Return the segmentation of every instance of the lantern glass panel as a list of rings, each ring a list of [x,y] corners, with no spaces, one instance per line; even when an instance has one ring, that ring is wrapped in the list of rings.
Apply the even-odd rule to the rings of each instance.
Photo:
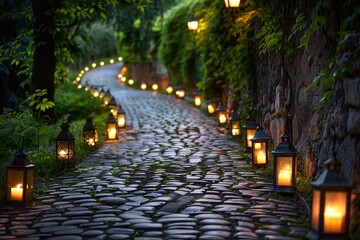
[[[292,186],[292,171],[293,173],[292,164],[292,158],[291,156],[283,157],[277,156],[276,159],[276,181],[276,185],[285,186]]]
[[[254,146],[253,147],[253,158],[254,164],[266,164],[267,158],[266,153],[267,155],[266,148],[266,142],[259,142],[253,141]]]
[[[246,129],[246,137],[247,141],[246,142],[246,146],[247,148],[251,148],[252,146],[252,141],[249,139],[253,138],[256,132],[256,129]]]
[[[116,123],[107,123],[107,136],[108,140],[113,140],[117,139],[117,129],[118,127]]]
[[[335,191],[326,191],[325,194],[324,218],[324,233],[341,234],[345,233],[346,229],[346,218],[345,218],[347,207],[347,192]]]
[[[240,122],[238,121],[232,121],[231,124],[231,132],[232,136],[239,136],[240,134]]]
[[[118,110],[115,108],[116,109],[112,109],[110,110],[114,117],[114,118],[118,118],[117,117]]]
[[[170,94],[173,92],[173,87],[172,86],[168,86],[166,90],[167,93]]]
[[[195,106],[201,106],[202,100],[201,102],[201,97],[199,96],[195,96],[194,98],[194,102]]]
[[[221,124],[225,124],[227,120],[226,116],[226,112],[222,111],[219,111],[218,114],[218,122]]]
[[[84,137],[85,143],[89,146],[93,146],[97,143],[98,139],[98,133],[96,129],[94,130],[92,130],[84,131]]]
[[[209,103],[207,107],[208,109],[208,113],[211,114],[215,113],[216,109],[215,110],[214,104],[210,103]]]
[[[118,127],[121,128],[125,128],[126,124],[126,121],[125,114],[118,114]]]
[[[177,93],[178,98],[182,98],[181,99],[185,98],[185,91],[183,90],[178,90]]]
[[[313,188],[312,195],[312,202],[311,219],[311,228],[317,231],[319,230],[319,222],[320,204],[321,194],[320,190],[314,189]]]
[[[57,153],[58,159],[69,160],[73,159],[74,157],[74,151],[75,147],[74,142],[73,140],[58,140],[57,143]]]
[[[26,199],[24,200],[29,201],[33,200],[32,199],[32,197],[34,182],[34,168],[30,168],[28,169],[27,170],[26,188]]]
[[[18,169],[10,168],[12,169],[8,169],[7,176],[7,200],[10,201],[21,201],[23,200],[24,190],[23,192],[24,185],[23,187],[24,181],[25,169]]]

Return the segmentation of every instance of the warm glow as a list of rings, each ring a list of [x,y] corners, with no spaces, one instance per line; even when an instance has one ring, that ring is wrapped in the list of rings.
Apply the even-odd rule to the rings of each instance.
[[[167,93],[170,94],[172,93],[174,89],[173,88],[172,86],[168,86],[166,90]]]
[[[80,84],[76,87],[79,89],[83,88],[82,87],[82,85]]]
[[[83,75],[85,73],[84,69],[83,71],[82,69],[80,73]]]
[[[201,106],[202,100],[201,102],[201,97],[200,96],[196,96],[194,99],[194,102],[195,106]]]
[[[22,201],[23,195],[23,189],[22,184],[17,184],[16,187],[12,187],[11,189],[11,193],[10,200],[18,201]]]
[[[96,89],[93,94],[94,97],[99,97],[99,93]]]
[[[141,88],[142,90],[146,90],[147,86],[144,82],[142,85],[141,83]]]
[[[87,145],[92,146],[96,145],[95,144],[95,142],[93,138],[90,138],[86,140],[87,144]]]
[[[79,82],[81,79],[80,77],[77,77],[76,80],[77,81]]]
[[[87,87],[85,87],[85,91],[88,91],[90,89]]]
[[[114,63],[114,59],[110,59],[109,63],[110,62],[112,65]]]
[[[214,106],[212,105],[214,104],[209,104],[207,108],[208,108],[208,113],[211,114],[215,113],[216,110]]]
[[[104,66],[104,62],[100,62],[100,65],[103,66]]]
[[[62,158],[67,158],[68,156],[67,152],[66,151],[62,149],[63,150],[60,150],[58,155]]]
[[[193,21],[189,21],[187,22],[188,28],[188,29],[194,31],[198,29],[199,24],[198,20],[191,20]]]
[[[261,143],[255,143],[254,148],[256,149],[260,149],[261,147]],[[253,136],[250,138],[251,139]]]
[[[124,76],[120,73],[118,75],[119,80],[120,79]]]
[[[257,159],[257,164],[265,164],[266,162],[266,157],[263,151],[261,151],[257,154],[256,161]]]
[[[222,124],[226,123],[227,119],[225,114],[224,113],[220,113],[218,119],[220,124]]]
[[[85,67],[84,71],[85,69],[85,71],[89,71],[89,67]]]
[[[128,82],[129,85],[133,85],[134,84],[134,80],[133,79],[129,79]]]
[[[157,91],[158,89],[158,84],[153,84],[152,86],[152,90]]]
[[[126,77],[122,77],[121,80],[123,82],[127,81],[126,80]]]
[[[121,128],[125,127],[125,125],[126,121],[124,116],[119,116],[118,121],[118,127]]]
[[[185,96],[185,91],[183,90],[180,90],[176,91],[177,96],[180,98],[184,98]]]
[[[108,139],[111,140],[116,139],[116,136],[117,132],[115,128],[110,128],[112,129],[108,129]]]
[[[240,135],[240,129],[232,129],[232,136],[236,136]]]
[[[92,65],[92,68],[94,68],[96,67],[96,63],[92,63],[91,67]]]
[[[224,0],[226,8],[236,8],[240,7],[241,0]]]
[[[124,59],[122,57],[118,57],[118,61],[122,61]]]
[[[248,147],[252,147],[252,141],[249,139],[251,139],[255,136],[253,134],[249,134],[248,132],[247,137],[247,143]]]
[[[292,185],[291,180],[292,173],[291,169],[288,164],[285,169],[281,169],[279,172],[278,177],[278,185],[289,186],[291,186]]]
[[[328,207],[325,209],[324,216],[324,232],[333,233],[341,233],[343,228],[343,225],[345,221],[344,211],[343,213],[341,210],[334,207]]]

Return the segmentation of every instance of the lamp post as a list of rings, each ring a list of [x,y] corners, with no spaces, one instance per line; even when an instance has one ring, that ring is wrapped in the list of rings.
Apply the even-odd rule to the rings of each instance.
[[[198,20],[195,16],[191,16],[187,22],[188,29],[192,31],[196,31],[198,28],[199,24]]]
[[[125,112],[119,104],[119,108],[117,118],[118,128],[126,128],[126,114]]]
[[[118,138],[118,123],[116,118],[114,117],[112,113],[109,113],[109,114],[106,120],[106,126],[107,136],[107,140],[117,140]]]
[[[263,129],[260,125],[256,128],[256,132],[253,138],[250,139],[250,140],[252,144],[252,164],[258,166],[262,165],[266,165],[268,162],[268,144],[270,140],[270,136],[269,138],[263,131]]]
[[[194,104],[196,107],[200,107],[202,103],[201,97],[201,93],[198,91],[196,91],[194,95]]]
[[[281,135],[281,141],[278,145],[275,150],[271,152],[274,158],[273,171],[273,191],[281,193],[294,193],[296,190],[296,182],[297,160],[297,152],[292,145],[290,140],[290,136],[286,133]]]
[[[240,136],[241,132],[240,131],[240,121],[241,119],[237,111],[233,110],[229,119],[230,128],[230,132],[231,136],[235,138]]]
[[[87,117],[86,122],[83,128],[83,133],[84,141],[87,146],[95,146],[98,141],[98,134],[96,126],[94,125],[92,121],[92,117],[88,116],[90,117]]]
[[[227,121],[226,110],[227,110],[220,102],[217,108],[216,107],[217,118],[218,124],[221,126],[225,125]]]
[[[350,182],[347,178],[341,171],[341,164],[335,157],[335,152],[332,157],[325,162],[326,168],[316,181],[311,182],[312,190],[312,207],[310,219],[310,225],[311,231],[305,236],[309,239],[349,239],[349,229],[350,207],[351,192],[352,186]]]
[[[245,148],[244,151],[247,152],[251,152],[252,150],[252,141],[251,143],[250,139],[253,138],[256,132],[257,124],[250,116],[249,118],[248,116],[247,121],[243,127],[242,127],[244,130],[244,144]]]
[[[224,0],[226,8],[239,8],[241,3],[241,0]]]
[[[6,182],[5,186],[6,202],[11,205],[25,206],[31,203],[32,199],[32,195],[34,187],[34,169],[35,169],[34,165],[30,163],[27,159],[26,154],[21,150],[16,153],[13,162],[8,165],[6,171]]]
[[[61,131],[57,137],[56,140],[56,159],[62,162],[63,166],[64,165],[68,168],[73,168],[75,165],[75,138],[71,132],[70,134],[69,128],[69,124],[64,122],[61,126]]]

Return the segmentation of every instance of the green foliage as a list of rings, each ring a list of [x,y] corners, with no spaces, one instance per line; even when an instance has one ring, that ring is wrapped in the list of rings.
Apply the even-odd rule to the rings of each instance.
[[[46,110],[51,108],[55,106],[55,104],[51,101],[47,101],[49,100],[45,97],[43,97],[47,94],[47,90],[45,89],[36,89],[34,93],[27,98],[25,102],[28,102],[30,107],[33,107],[35,104],[35,110],[39,111],[40,112],[45,112]]]

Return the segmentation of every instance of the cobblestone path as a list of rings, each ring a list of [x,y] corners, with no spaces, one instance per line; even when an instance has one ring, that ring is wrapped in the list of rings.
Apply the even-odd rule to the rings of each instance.
[[[215,121],[183,100],[179,100],[174,97],[147,91],[134,90],[118,86],[116,77],[119,68],[119,64],[98,69],[94,76],[104,76],[91,81],[101,81],[111,87],[111,92],[125,109],[131,128],[122,133],[118,143],[107,143],[94,154],[83,160],[83,164],[74,173],[61,177],[57,184],[50,184],[45,196],[40,197],[33,205],[24,209],[16,209],[0,210],[0,239],[18,238],[23,239],[134,239],[138,240],[181,239],[221,240],[226,239],[300,239],[309,231],[303,225],[306,220],[295,197],[283,196],[271,192],[272,182],[261,177],[260,170],[251,166],[250,160],[242,155],[240,145],[218,130]]]

